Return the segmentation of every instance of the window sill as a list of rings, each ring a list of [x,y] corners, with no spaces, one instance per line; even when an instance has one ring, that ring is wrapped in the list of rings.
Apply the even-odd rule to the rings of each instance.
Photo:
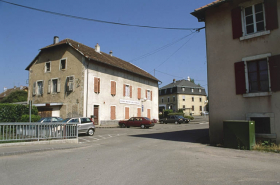
[[[268,30],[266,31],[258,32],[253,34],[242,36],[244,37],[240,37],[240,41],[249,39],[261,36],[270,34],[270,30]]]
[[[270,96],[272,95],[272,92],[261,92],[259,93],[251,93],[243,94],[243,97],[246,98],[255,97]]]

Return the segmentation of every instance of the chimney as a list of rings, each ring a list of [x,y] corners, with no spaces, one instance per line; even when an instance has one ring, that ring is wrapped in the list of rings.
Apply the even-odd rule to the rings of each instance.
[[[53,44],[57,44],[59,41],[59,37],[58,36],[54,36],[54,39]]]
[[[190,81],[191,81],[190,77],[188,76],[187,80]]]
[[[176,79],[173,79],[173,83],[176,83]]]
[[[111,57],[113,53],[112,51],[112,49],[109,53]]]
[[[95,47],[95,51],[99,53],[100,53],[100,47],[98,43],[97,43]]]

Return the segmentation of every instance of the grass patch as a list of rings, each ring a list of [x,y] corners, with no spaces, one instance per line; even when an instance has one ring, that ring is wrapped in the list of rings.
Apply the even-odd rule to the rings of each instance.
[[[263,140],[259,139],[261,140],[257,140],[257,144],[253,147],[253,150],[267,152],[280,153],[280,145],[278,145],[274,142],[276,141],[268,140]]]

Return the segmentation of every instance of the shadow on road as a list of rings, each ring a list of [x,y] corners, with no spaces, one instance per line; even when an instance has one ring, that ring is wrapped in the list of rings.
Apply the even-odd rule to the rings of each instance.
[[[209,144],[209,129],[195,129],[193,130],[187,130],[170,132],[160,133],[147,134],[135,135],[130,135],[133,137],[138,137],[156,139],[174,141],[185,142],[198,143],[205,144]]]

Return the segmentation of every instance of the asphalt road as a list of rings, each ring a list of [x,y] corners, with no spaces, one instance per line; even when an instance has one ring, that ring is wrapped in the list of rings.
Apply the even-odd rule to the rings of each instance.
[[[49,151],[19,155],[0,157],[0,184],[13,184],[17,185],[42,184],[79,184],[130,185],[144,185],[148,184],[163,185],[190,184],[279,184],[280,180],[280,155],[272,153],[264,153],[253,151],[236,150],[209,146],[207,144],[208,124],[183,124],[179,125],[169,124],[158,124],[153,128],[148,129],[132,128],[102,128],[98,129],[93,137],[85,136],[81,136],[79,140],[81,148],[66,150]]]

